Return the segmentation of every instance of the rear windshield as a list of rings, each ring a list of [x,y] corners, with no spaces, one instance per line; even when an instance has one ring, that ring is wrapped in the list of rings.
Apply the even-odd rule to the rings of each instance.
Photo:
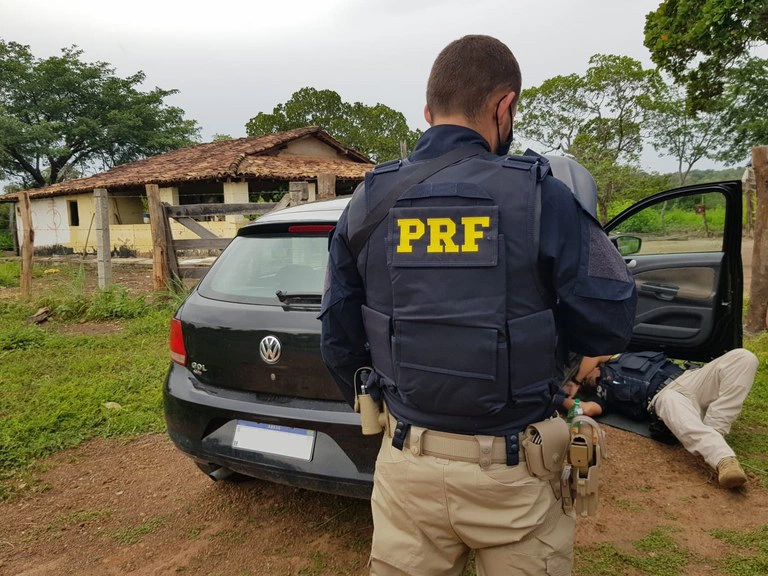
[[[296,235],[286,233],[265,235],[236,237],[216,261],[201,283],[198,291],[202,296],[226,301],[280,305],[276,292],[280,291],[285,294],[317,295],[318,301],[323,292],[325,271],[328,257],[328,234]]]

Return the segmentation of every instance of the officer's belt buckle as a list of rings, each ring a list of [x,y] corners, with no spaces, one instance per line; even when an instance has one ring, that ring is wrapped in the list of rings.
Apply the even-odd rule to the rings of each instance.
[[[505,437],[478,435],[466,435],[430,430],[412,425],[404,441],[404,449],[409,449],[413,455],[424,455],[451,460],[478,463],[483,470],[496,462],[506,464],[507,458]],[[390,415],[390,429],[395,429],[397,424],[394,418]],[[520,462],[524,461],[524,454],[521,449],[519,454]]]

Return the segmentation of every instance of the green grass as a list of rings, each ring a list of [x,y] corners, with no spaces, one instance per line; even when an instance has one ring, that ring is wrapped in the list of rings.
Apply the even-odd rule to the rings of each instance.
[[[119,543],[125,545],[129,545],[138,543],[142,541],[142,537],[153,532],[164,525],[168,522],[162,518],[154,518],[135,526],[118,529],[112,532],[111,536]]]
[[[75,275],[65,275],[57,287],[49,291],[43,299],[27,305],[12,301],[0,301],[0,421],[0,500],[9,497],[22,485],[29,486],[27,467],[39,458],[97,436],[108,437],[139,434],[164,430],[161,400],[161,387],[168,364],[167,339],[169,321],[178,299],[172,296],[155,298],[150,304],[145,297],[133,297],[121,286],[85,294]],[[117,329],[110,333],[89,335],[26,324],[25,320],[42,304],[52,308],[57,326],[62,321],[77,322],[107,320],[118,323]],[[108,409],[103,405],[109,401],[122,405],[120,409]]]
[[[734,425],[731,432],[728,436],[728,442],[734,449],[746,469],[761,478],[764,486],[768,487],[768,452],[766,448],[768,444],[768,333],[763,333],[757,336],[745,338],[745,347],[755,353],[760,362],[759,368],[752,389],[745,402],[741,415]]]
[[[713,536],[737,549],[724,559],[723,566],[725,573],[735,576],[748,576],[764,574],[768,574],[768,524],[751,531],[742,531],[717,529],[709,532]]]
[[[632,543],[633,551],[621,550],[609,542],[576,550],[575,573],[592,576],[611,576],[619,574],[638,574],[651,576],[678,576],[689,562],[690,556],[689,552],[677,544],[670,534],[673,530],[667,527],[658,527],[641,539]]]

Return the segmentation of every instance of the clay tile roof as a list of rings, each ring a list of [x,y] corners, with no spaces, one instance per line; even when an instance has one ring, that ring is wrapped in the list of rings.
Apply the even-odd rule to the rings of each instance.
[[[259,177],[279,179],[302,178],[314,178],[321,173],[334,173],[338,179],[361,180],[372,163],[367,157],[345,146],[318,127],[311,126],[257,137],[250,137],[202,144],[186,147],[131,163],[120,165],[101,173],[88,177],[59,183],[31,191],[30,198],[53,196],[91,191],[95,188],[106,188],[110,189],[141,186],[148,184],[168,185],[188,181],[217,180],[233,177]],[[275,156],[271,154],[290,142],[311,135],[339,151],[338,157]],[[15,193],[0,197],[0,202],[16,201]]]
[[[338,180],[362,180],[366,172],[371,169],[371,165],[347,160],[318,157],[292,156],[249,156],[240,163],[237,175],[241,177],[264,178],[270,177],[283,180],[315,179],[319,174],[328,173],[335,174]]]

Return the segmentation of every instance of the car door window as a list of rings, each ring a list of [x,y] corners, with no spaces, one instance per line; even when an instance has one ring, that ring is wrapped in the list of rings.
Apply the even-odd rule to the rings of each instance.
[[[631,235],[642,239],[638,255],[661,254],[716,252],[722,251],[726,211],[726,199],[723,193],[712,191],[669,199],[648,206],[626,219],[612,230],[612,235]]]
[[[638,304],[630,348],[637,350],[662,350],[672,357],[705,361],[741,344],[742,275],[740,254],[741,238],[741,186],[737,181],[685,188],[657,194],[634,205],[608,223],[606,229],[633,274],[638,294]]]

